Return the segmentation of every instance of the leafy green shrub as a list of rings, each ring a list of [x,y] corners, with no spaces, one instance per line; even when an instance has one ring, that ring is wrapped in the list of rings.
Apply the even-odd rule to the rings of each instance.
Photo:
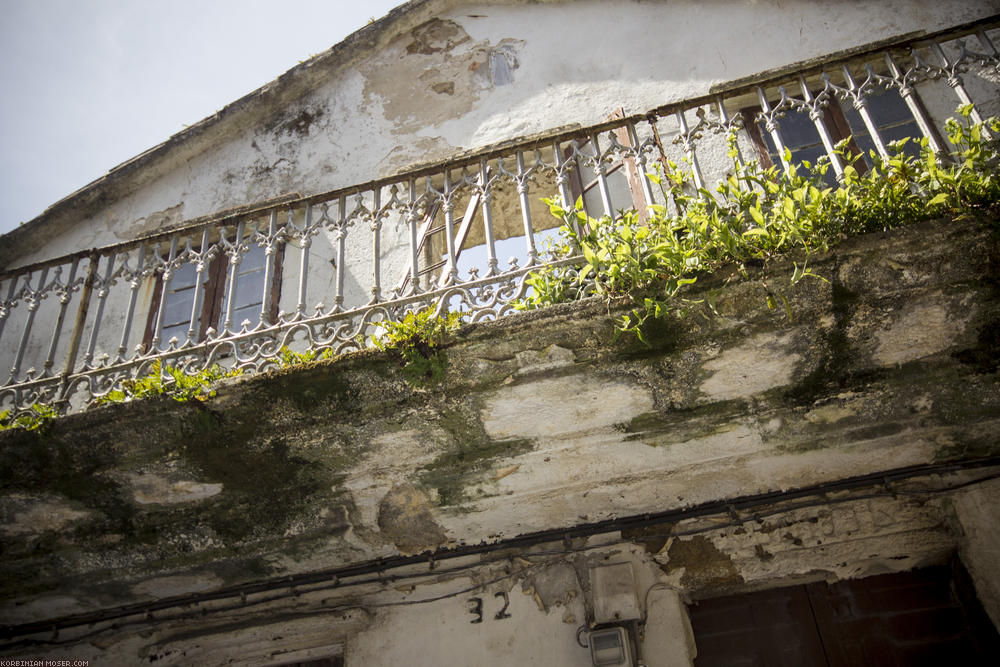
[[[41,429],[53,419],[58,416],[57,410],[53,407],[48,405],[35,403],[30,408],[30,412],[23,413],[15,417],[11,417],[11,411],[7,410],[0,412],[0,431],[15,428],[21,428],[27,430],[34,430]]]
[[[120,389],[112,390],[97,400],[99,405],[124,402],[154,396],[167,395],[179,402],[194,400],[204,401],[216,395],[216,391],[210,388],[212,383],[223,378],[241,375],[242,371],[236,369],[227,371],[216,364],[193,375],[186,374],[182,369],[167,365],[163,365],[161,360],[157,360],[152,363],[149,375],[131,380],[122,381]]]
[[[873,166],[862,175],[856,167],[859,156],[849,155],[845,141],[837,149],[846,168],[838,187],[830,188],[822,178],[830,167],[828,159],[791,167],[787,173],[738,160],[734,134],[729,137],[729,155],[733,162],[730,176],[712,192],[694,187],[692,172],[669,162],[667,172],[648,175],[678,212],[671,215],[666,204],[651,205],[649,220],[643,224],[634,210],[622,211],[617,217],[587,218],[579,198],[571,211],[554,200],[545,200],[552,214],[572,223],[559,228],[562,240],[553,253],[556,258],[582,254],[582,266],[543,267],[526,278],[533,292],[515,307],[526,309],[567,301],[592,293],[631,308],[615,322],[619,332],[631,332],[643,340],[642,325],[673,311],[683,314],[683,293],[699,276],[727,263],[736,263],[744,273],[747,264],[763,264],[794,249],[809,254],[823,251],[846,236],[890,228],[947,215],[957,218],[975,213],[1000,214],[1000,154],[996,144],[983,141],[982,127],[969,123],[970,107],[959,107],[962,121],[949,120],[945,128],[955,149],[950,159],[935,155],[923,141],[919,159],[903,153],[904,142],[897,142],[888,160],[872,153]],[[791,282],[819,275],[796,263]],[[992,131],[1000,134],[1000,120],[987,120]],[[775,307],[773,294],[768,290],[768,306]]]
[[[317,361],[333,359],[335,356],[332,349],[328,348],[323,350],[308,350],[304,352],[296,352],[285,346],[280,348],[278,356],[278,363],[280,368],[287,368],[293,366],[300,365]]]
[[[436,317],[434,308],[429,306],[417,311],[409,311],[401,321],[385,321],[381,323],[383,330],[380,336],[371,336],[372,343],[380,350],[397,350],[404,361],[403,373],[406,379],[412,383],[420,385],[437,382],[443,375],[447,360],[443,352],[439,349],[451,333],[461,325],[462,314],[457,311]]]

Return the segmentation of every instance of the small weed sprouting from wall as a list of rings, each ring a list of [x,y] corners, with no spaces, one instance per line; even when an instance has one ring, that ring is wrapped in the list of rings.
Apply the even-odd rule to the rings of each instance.
[[[112,390],[96,401],[100,405],[125,402],[149,397],[166,395],[179,402],[194,400],[204,401],[216,395],[215,390],[211,388],[212,383],[224,378],[237,376],[243,373],[239,370],[227,370],[215,365],[194,374],[189,375],[182,369],[162,364],[162,360],[155,360],[147,376],[121,382],[120,389]]]
[[[400,322],[384,321],[382,335],[370,337],[373,345],[381,350],[397,350],[404,362],[403,371],[404,377],[408,382],[420,386],[436,383],[442,378],[447,364],[447,359],[443,351],[439,349],[449,335],[461,325],[462,313],[453,312],[438,316],[433,307],[427,307],[417,311],[410,311]]]
[[[631,308],[615,322],[618,332],[631,332],[644,341],[643,324],[671,313],[682,315],[693,301],[683,297],[699,277],[729,263],[737,265],[744,276],[749,264],[759,265],[794,250],[810,254],[823,251],[847,236],[948,216],[958,219],[979,214],[996,216],[1000,211],[1000,150],[997,143],[983,140],[983,127],[969,122],[971,106],[960,107],[961,121],[950,119],[945,126],[955,151],[947,159],[934,154],[924,140],[917,159],[902,152],[906,140],[894,143],[888,160],[872,154],[873,166],[862,174],[857,167],[861,156],[849,154],[846,140],[836,150],[846,168],[838,187],[829,187],[822,179],[831,165],[827,158],[814,165],[804,162],[782,173],[775,167],[764,169],[756,161],[740,163],[733,134],[729,140],[733,171],[715,192],[694,188],[692,172],[669,162],[667,172],[648,175],[660,188],[664,202],[672,202],[677,212],[672,215],[665,204],[652,205],[648,222],[642,223],[634,210],[621,212],[618,217],[588,218],[579,199],[571,210],[554,200],[546,200],[552,214],[568,222],[560,228],[561,242],[552,250],[557,259],[582,253],[583,267],[544,267],[527,277],[533,293],[516,307],[528,310],[593,294],[605,296],[609,304],[625,304]],[[794,268],[790,281],[793,285],[808,276],[824,279],[807,268],[807,260]],[[1000,122],[995,117],[985,122],[994,134],[1000,134]],[[774,293],[766,286],[768,307],[776,308]]]
[[[16,416],[12,416],[11,411],[7,410],[0,412],[0,431],[15,428],[21,428],[27,430],[38,430],[42,429],[53,419],[58,416],[58,412],[53,406],[37,403],[31,406],[29,411],[20,414]]]
[[[303,352],[296,352],[283,345],[278,352],[278,367],[283,369],[319,361],[334,359],[336,356],[331,348],[327,348],[322,350],[315,349],[307,350]]]

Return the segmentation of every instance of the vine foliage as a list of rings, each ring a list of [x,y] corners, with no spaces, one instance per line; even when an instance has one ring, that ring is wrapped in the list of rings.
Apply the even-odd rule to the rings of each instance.
[[[847,139],[836,147],[845,171],[835,188],[823,181],[831,166],[828,158],[791,166],[787,174],[774,167],[764,168],[756,161],[740,162],[734,133],[729,136],[730,174],[713,192],[695,187],[692,172],[671,162],[647,177],[659,186],[663,203],[650,206],[648,220],[642,223],[635,210],[622,210],[616,217],[588,218],[579,199],[571,210],[557,200],[545,200],[552,214],[567,222],[559,229],[561,239],[552,250],[556,258],[582,255],[582,267],[543,267],[526,278],[533,291],[516,307],[527,310],[595,294],[605,297],[609,305],[625,305],[628,311],[616,318],[616,330],[634,334],[644,342],[643,327],[649,320],[686,312],[687,306],[700,301],[685,298],[699,277],[726,264],[736,264],[744,276],[749,265],[765,265],[774,258],[796,250],[806,257],[800,266],[796,261],[790,282],[794,284],[807,277],[823,278],[808,268],[808,257],[850,236],[947,216],[957,219],[984,214],[994,216],[1000,213],[1000,153],[997,143],[983,140],[983,127],[969,122],[971,106],[959,107],[960,120],[949,119],[945,127],[954,151],[948,156],[938,156],[922,140],[918,156],[906,154],[906,139],[891,144],[888,160],[872,152],[872,166],[861,173],[861,156],[849,152]],[[993,117],[986,122],[992,132],[1000,135],[1000,121]],[[772,291],[768,288],[768,307],[777,307]]]
[[[462,315],[459,311],[438,315],[433,307],[429,306],[422,309],[408,312],[401,321],[384,321],[382,335],[370,337],[373,345],[381,350],[397,350],[403,361],[403,375],[410,383],[420,386],[436,383],[442,378],[447,364],[447,359],[441,347],[451,334],[461,325]]]

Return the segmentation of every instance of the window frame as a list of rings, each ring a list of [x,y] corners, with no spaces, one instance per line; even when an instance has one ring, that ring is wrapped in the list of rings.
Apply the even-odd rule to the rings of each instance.
[[[197,344],[206,342],[208,329],[213,328],[219,332],[220,321],[224,314],[224,301],[229,275],[229,264],[225,253],[217,253],[211,260],[205,271],[206,276],[201,286],[195,285],[195,289],[203,289],[197,336],[192,343]],[[153,341],[157,334],[157,315],[164,296],[164,284],[162,271],[155,272],[153,291],[143,336],[143,349],[148,352],[153,349]],[[268,314],[268,324],[275,324],[278,319],[284,255],[286,244],[282,239],[275,246],[270,294],[270,308]],[[169,341],[160,340],[160,351],[164,350]]]

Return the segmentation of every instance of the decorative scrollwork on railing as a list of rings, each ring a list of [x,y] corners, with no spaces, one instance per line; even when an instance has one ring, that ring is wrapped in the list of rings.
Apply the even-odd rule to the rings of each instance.
[[[257,374],[280,365],[287,350],[342,353],[366,347],[384,324],[419,308],[461,312],[467,322],[502,318],[532,294],[531,272],[553,267],[579,300],[594,294],[599,288],[592,280],[577,284],[579,259],[572,248],[546,253],[545,236],[561,223],[584,235],[589,217],[670,204],[670,196],[647,175],[674,162],[689,162],[698,197],[729,175],[719,156],[779,161],[788,170],[796,131],[814,133],[809,150],[828,157],[838,176],[842,169],[830,116],[835,111],[884,158],[890,154],[875,108],[877,98],[892,97],[911,118],[904,122],[936,151],[943,152],[933,121],[918,98],[918,88],[931,80],[945,80],[961,104],[972,104],[966,85],[977,68],[1000,68],[1000,58],[987,32],[995,23],[842,58],[823,68],[783,73],[629,117],[620,112],[596,126],[554,132],[538,140],[522,138],[447,162],[421,167],[393,176],[118,245],[43,262],[0,278],[0,361],[9,372],[0,390],[0,410],[25,411],[40,401],[67,412],[93,405],[126,383],[168,366],[193,375],[215,367]],[[568,211],[579,200],[586,211],[553,221],[542,198],[555,198]]]

